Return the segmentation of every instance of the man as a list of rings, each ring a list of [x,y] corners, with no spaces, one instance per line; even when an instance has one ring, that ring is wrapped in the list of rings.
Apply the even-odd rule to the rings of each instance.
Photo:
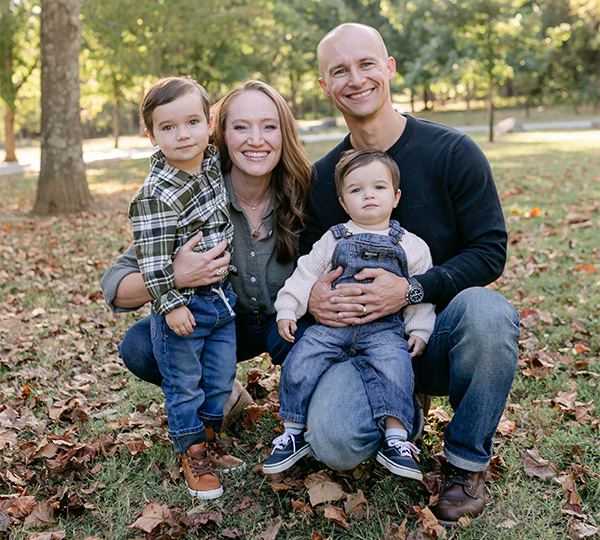
[[[436,303],[438,313],[435,328],[425,353],[414,360],[416,391],[431,395],[448,395],[455,414],[444,433],[444,449],[449,464],[437,505],[433,509],[442,524],[453,525],[464,515],[475,517],[483,512],[486,500],[484,474],[492,454],[492,440],[514,378],[518,356],[519,321],[517,311],[498,293],[484,287],[499,277],[505,265],[507,233],[489,163],[477,145],[465,135],[449,128],[396,113],[392,105],[389,81],[395,77],[395,60],[388,55],[382,38],[374,28],[358,24],[342,24],[324,36],[317,49],[321,88],[343,115],[351,134],[314,165],[309,227],[301,242],[303,253],[331,226],[347,219],[337,200],[334,183],[334,168],[344,150],[374,148],[387,152],[397,163],[401,171],[402,200],[391,216],[429,244],[435,266],[423,274],[404,279],[378,268],[357,273],[357,279],[375,279],[369,284],[349,284],[331,291],[331,284],[340,274],[339,270],[326,275],[314,286],[308,308],[318,321],[329,326],[364,324],[418,302]],[[380,426],[375,423],[360,375],[350,361],[335,364],[319,381],[309,406],[306,438],[316,458],[335,469],[350,469],[375,455],[381,438]]]

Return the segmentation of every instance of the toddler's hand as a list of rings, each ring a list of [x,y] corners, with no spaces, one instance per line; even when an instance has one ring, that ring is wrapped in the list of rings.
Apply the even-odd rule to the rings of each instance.
[[[277,321],[278,329],[280,334],[282,338],[289,342],[293,343],[295,340],[294,334],[297,329],[296,321],[287,319],[282,319]]]
[[[426,347],[426,343],[420,338],[416,336],[411,336],[408,341],[409,352],[411,357],[414,358],[422,354]]]
[[[185,305],[174,309],[165,316],[168,325],[177,335],[184,336],[193,333],[193,327],[197,325],[191,312]]]

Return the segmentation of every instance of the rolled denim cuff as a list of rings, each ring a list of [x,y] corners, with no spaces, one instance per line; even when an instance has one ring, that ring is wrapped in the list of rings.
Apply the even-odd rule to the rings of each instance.
[[[466,459],[455,454],[449,449],[447,443],[444,446],[444,453],[448,462],[456,467],[469,471],[474,472],[481,472],[486,470],[490,461],[489,459],[484,462],[479,462]]]

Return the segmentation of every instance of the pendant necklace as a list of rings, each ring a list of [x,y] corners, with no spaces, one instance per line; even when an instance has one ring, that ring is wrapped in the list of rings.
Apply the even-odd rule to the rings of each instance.
[[[270,191],[268,188],[267,190],[259,200],[254,203],[252,203],[244,199],[240,196],[234,191],[235,194],[238,199],[247,205],[251,207],[251,210],[256,211],[257,205],[259,204],[266,198]]]
[[[254,238],[258,238],[260,235],[260,230],[261,228],[264,224],[261,217],[261,220],[258,226],[254,226],[256,225],[250,220],[249,216],[246,215],[247,220],[248,222],[251,226],[251,236]]]

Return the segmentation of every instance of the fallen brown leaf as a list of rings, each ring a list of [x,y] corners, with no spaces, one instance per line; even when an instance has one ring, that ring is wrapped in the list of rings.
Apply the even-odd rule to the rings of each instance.
[[[258,536],[258,540],[274,540],[279,532],[282,526],[283,522],[282,518],[278,516],[278,517],[271,521],[268,526],[266,530]]]
[[[347,530],[350,528],[350,524],[348,522],[344,512],[341,508],[331,505],[327,505],[324,510],[324,517],[329,520],[333,522]]]
[[[310,475],[305,479],[304,484],[308,491],[310,502],[313,507],[326,502],[339,500],[344,496],[344,492],[340,485],[332,481],[329,476],[322,472],[318,472]]]
[[[540,456],[538,450],[535,448],[524,452],[526,453],[521,454],[521,460],[524,467],[524,471],[528,476],[532,477],[534,476],[543,480],[547,480],[552,478],[557,475],[558,469],[556,465],[545,459]]]

